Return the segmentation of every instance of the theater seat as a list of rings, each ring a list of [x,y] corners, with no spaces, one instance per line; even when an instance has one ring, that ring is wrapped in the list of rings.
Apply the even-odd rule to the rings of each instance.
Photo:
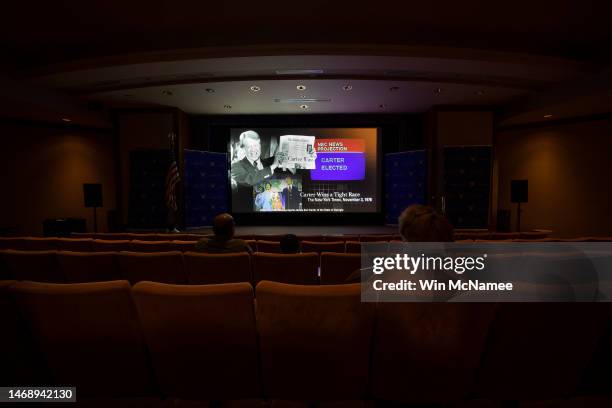
[[[29,325],[53,377],[53,383],[48,385],[77,386],[78,397],[132,397],[153,395],[154,391],[151,373],[148,364],[144,340],[127,280],[99,283],[59,284],[24,282],[16,284],[11,290],[15,293],[18,304]]]
[[[197,241],[184,241],[176,240],[170,242],[170,250],[175,251],[179,251],[183,252],[194,251]]]
[[[2,335],[0,335],[0,383],[4,386],[22,384],[34,384],[40,381],[46,381],[41,375],[40,365],[40,359],[33,346],[31,337],[27,331],[22,318],[15,302],[13,294],[9,289],[18,282],[10,280],[4,280],[0,282],[0,320],[2,323]]]
[[[279,253],[281,252],[280,243],[279,241],[257,241],[256,244],[257,250],[258,252],[273,253]]]
[[[307,286],[293,285],[265,281],[259,283],[256,288],[257,307],[256,312],[260,344],[263,385],[267,395],[272,398],[312,400],[336,400],[361,399],[366,396],[368,381],[369,353],[372,342],[373,311],[372,304],[362,303],[360,299],[360,285]]]
[[[114,252],[125,251],[130,251],[131,248],[129,240],[109,240],[95,239],[93,242],[93,247],[94,251],[99,252],[111,252],[116,251]]]
[[[61,251],[84,252],[93,252],[93,239],[89,238],[60,238],[58,247]]]
[[[372,394],[376,399],[396,401],[412,406],[435,406],[464,399],[471,391],[490,323],[495,310],[495,303],[431,303],[427,302],[393,303],[380,302],[377,306],[376,343],[373,353],[371,377]]]
[[[149,281],[167,283],[183,284],[188,283],[185,276],[182,253],[177,251],[170,252],[148,253],[122,252],[118,254],[119,266],[121,275],[127,278],[129,282],[133,285],[140,281]]]
[[[4,249],[23,250],[27,250],[26,243],[28,238],[22,237],[0,237],[0,250]]]
[[[189,284],[213,284],[243,282],[252,282],[250,255],[246,253],[218,254],[209,254],[190,252],[185,252],[184,257],[185,271]]]
[[[128,239],[134,241],[151,241],[168,240],[167,238],[161,239],[160,234],[152,233],[127,233],[126,239]]]
[[[89,253],[69,252],[68,251],[58,253],[58,259],[64,275],[68,283],[80,283],[102,281],[107,281],[124,279],[119,270],[116,253],[110,252],[93,252]]]
[[[255,284],[263,280],[288,283],[310,285],[318,284],[318,274],[317,272],[319,259],[317,253],[287,254],[255,253],[252,257],[253,279]]]
[[[132,240],[130,244],[130,251],[137,252],[145,252],[149,253],[154,252],[164,252],[172,250],[171,241],[156,241],[152,240],[150,241],[136,240]]]
[[[361,253],[361,243],[357,241],[346,241],[345,244],[345,252],[348,253]]]
[[[214,285],[172,285],[141,281],[132,288],[151,355],[157,380],[163,394],[169,397],[216,400],[259,397],[261,392],[258,369],[258,353],[253,300],[253,287],[247,283],[238,283]]]
[[[361,268],[361,254],[327,253],[322,253],[320,260],[320,284],[340,284],[345,283],[346,279],[354,272]]]
[[[284,234],[268,234],[266,235],[253,235],[253,239],[258,241],[279,242],[286,235]]]
[[[40,251],[59,250],[59,238],[43,237],[28,237],[26,240],[26,249],[33,251]]]
[[[320,254],[322,252],[336,252],[345,253],[345,243],[341,241],[331,242],[320,242],[306,241],[302,241],[301,246],[303,252],[315,252]]]
[[[390,241],[396,238],[395,237],[395,236],[391,234],[383,234],[379,235],[360,235],[359,240],[361,242],[375,242]]]
[[[300,242],[306,241],[315,242],[322,242],[326,241],[326,237],[323,235],[303,235],[297,237]],[[338,239],[339,242],[342,239]]]
[[[57,251],[27,251],[5,250],[1,255],[4,260],[9,276],[14,277],[14,279],[22,281],[51,282],[60,283],[65,282],[65,278],[61,270],[57,257]]]
[[[542,400],[567,397],[575,395],[583,376],[610,321],[610,307],[605,303],[502,303],[499,307],[488,338],[487,347],[483,356],[475,391],[478,396],[492,399],[521,400]]]

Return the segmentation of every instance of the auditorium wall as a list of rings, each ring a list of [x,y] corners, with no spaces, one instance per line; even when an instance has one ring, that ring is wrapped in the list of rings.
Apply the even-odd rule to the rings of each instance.
[[[522,230],[540,228],[553,230],[553,235],[562,237],[608,235],[612,229],[612,192],[610,151],[612,153],[612,118],[581,122],[565,123],[527,128],[499,129],[495,139],[495,156],[498,168],[498,208],[512,209],[512,229],[516,223],[516,204],[510,204],[510,180],[515,179],[527,179],[529,183],[529,202],[522,205]]]
[[[58,126],[30,123],[6,122],[0,124],[0,133],[2,137],[2,147],[0,151],[0,171],[2,175],[2,211],[0,211],[0,227],[20,235],[43,235],[43,220],[50,218],[79,217],[87,219],[88,231],[93,229],[93,211],[89,208],[84,208],[82,183],[103,183],[104,208],[98,210],[98,231],[106,231],[107,223],[107,211],[116,208],[114,147],[112,131],[108,130],[86,130],[70,126]]]

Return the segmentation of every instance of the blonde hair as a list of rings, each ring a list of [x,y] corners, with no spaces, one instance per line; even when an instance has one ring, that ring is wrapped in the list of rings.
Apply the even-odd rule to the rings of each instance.
[[[399,218],[399,231],[404,241],[415,242],[453,242],[453,227],[445,217],[438,214],[435,209],[429,206],[415,204],[408,207],[403,211]]]

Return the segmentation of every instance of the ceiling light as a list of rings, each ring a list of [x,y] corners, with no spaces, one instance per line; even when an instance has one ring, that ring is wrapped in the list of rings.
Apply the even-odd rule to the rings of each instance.
[[[211,88],[206,88],[205,91],[209,93],[215,93],[215,90]]]
[[[393,86],[388,90],[393,91],[398,91],[400,88],[397,86]]]
[[[224,107],[226,109],[230,109],[233,107],[231,105],[227,104],[225,104]]]
[[[442,93],[442,89],[440,88],[436,88],[434,91],[435,94],[440,94]]]
[[[66,123],[72,122],[72,120],[68,118],[62,118],[60,119],[64,122],[68,122]]]
[[[297,90],[302,91],[306,90],[306,86],[304,85],[297,85],[296,88]]]
[[[172,96],[173,94],[173,92],[169,90],[164,90],[163,89],[162,94],[169,96]]]
[[[311,98],[301,97],[299,98],[290,98],[286,99],[276,98],[275,97],[274,102],[279,103],[298,103],[300,104],[306,102],[310,103],[319,102],[331,102],[331,98]]]
[[[475,95],[482,96],[486,93],[482,90],[479,90],[475,92],[477,94]]]
[[[262,89],[258,86],[254,86],[256,85],[252,86],[251,85],[250,90],[253,92],[258,92]]]
[[[353,86],[348,84],[346,85],[345,85],[341,88],[345,91],[351,91],[353,87],[351,87]]]
[[[309,107],[309,106],[305,104],[301,104],[303,105],[300,105],[300,108],[305,110],[306,109],[310,108]]]
[[[545,114],[543,117],[547,119],[551,118],[554,116],[551,114]]]

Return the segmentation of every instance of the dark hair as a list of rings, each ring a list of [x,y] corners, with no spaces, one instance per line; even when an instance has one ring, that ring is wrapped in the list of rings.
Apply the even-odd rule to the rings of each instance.
[[[453,227],[445,217],[438,214],[435,209],[429,206],[415,204],[405,209],[399,217],[399,231],[404,241],[415,242],[453,242]]]
[[[216,237],[223,239],[228,240],[232,238],[234,234],[235,223],[233,218],[230,214],[224,213],[216,216],[213,221],[213,232]]]
[[[296,235],[292,234],[287,234],[282,237],[280,241],[280,248],[282,253],[298,253],[300,248],[300,244],[298,239]]]

